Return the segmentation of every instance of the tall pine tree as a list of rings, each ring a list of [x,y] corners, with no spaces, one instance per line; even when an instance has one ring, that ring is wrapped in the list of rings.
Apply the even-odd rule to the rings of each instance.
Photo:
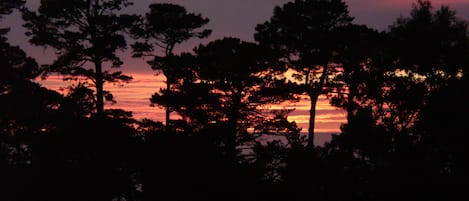
[[[46,70],[50,72],[57,72],[65,75],[76,76],[81,76],[91,80],[96,90],[96,113],[98,117],[104,114],[104,98],[106,94],[103,88],[104,82],[115,82],[128,81],[132,79],[131,77],[124,75],[120,72],[112,72],[105,70],[103,64],[110,62],[113,67],[120,67],[123,63],[116,53],[116,51],[127,47],[125,32],[133,26],[137,18],[136,16],[120,14],[120,10],[133,4],[126,0],[74,0],[70,1],[52,0],[42,0],[38,12],[24,11],[23,17],[26,22],[24,26],[29,30],[26,34],[31,37],[30,42],[35,45],[55,48],[58,57]],[[89,68],[88,64],[94,65],[94,68]]]

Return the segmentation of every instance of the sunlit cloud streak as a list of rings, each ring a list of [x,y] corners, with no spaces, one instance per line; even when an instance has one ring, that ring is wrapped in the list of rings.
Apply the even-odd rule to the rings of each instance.
[[[148,118],[157,121],[164,121],[164,109],[160,106],[150,106],[150,97],[161,88],[165,88],[164,77],[151,74],[132,74],[134,81],[121,85],[106,84],[104,89],[110,91],[114,96],[117,103],[106,103],[106,109],[122,109],[132,111],[135,118],[138,119]],[[326,98],[322,97],[317,104],[316,121],[316,132],[338,133],[341,124],[345,122],[345,115],[344,111],[331,106]],[[288,119],[297,123],[299,127],[303,128],[302,132],[306,132],[308,128],[309,116],[309,100],[304,100],[294,103],[287,103],[279,105],[270,105],[263,108],[265,110],[293,109]],[[49,88],[60,92],[65,93],[62,89],[67,86],[73,84],[73,82],[64,82],[62,76],[54,75],[38,82]]]

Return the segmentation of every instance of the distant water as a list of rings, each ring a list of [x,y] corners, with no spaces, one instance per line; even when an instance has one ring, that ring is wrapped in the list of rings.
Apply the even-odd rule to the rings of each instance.
[[[316,133],[315,136],[315,140],[314,144],[317,146],[324,146],[325,144],[326,143],[330,142],[332,140],[332,136],[335,135],[341,135],[338,133]]]
[[[315,146],[324,146],[324,145],[332,140],[333,135],[340,135],[340,133],[322,132],[317,132],[319,133],[315,133],[315,137],[314,142]],[[266,142],[276,140],[278,140],[284,143],[287,143],[287,141],[285,137],[283,136],[273,136],[268,135],[261,137],[259,140],[262,142]],[[305,132],[301,132],[301,135],[306,136],[309,134]]]

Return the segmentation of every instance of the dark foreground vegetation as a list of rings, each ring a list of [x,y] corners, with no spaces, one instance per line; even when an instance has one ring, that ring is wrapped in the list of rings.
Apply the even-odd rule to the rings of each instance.
[[[172,48],[190,39],[208,37],[212,31],[203,28],[210,20],[174,4],[153,4],[144,16],[120,14],[119,10],[131,4],[124,0],[42,0],[38,11],[29,11],[21,0],[1,0],[0,5],[0,19],[15,10],[22,11],[31,44],[53,48],[57,54],[55,63],[40,66],[21,49],[8,43],[6,36],[7,28],[0,29],[0,201],[22,201],[201,200],[467,200],[469,160],[469,106],[468,85],[469,45],[468,22],[459,18],[449,7],[433,8],[428,1],[417,1],[408,17],[401,17],[383,33],[355,23],[342,0],[297,0],[276,8],[270,20],[257,26],[255,36],[257,43],[244,42],[234,38],[224,38],[196,47],[192,53],[175,54]],[[104,101],[112,101],[112,94],[102,89],[105,82],[124,83],[133,79],[108,67],[118,67],[124,64],[114,52],[127,48],[133,51],[135,57],[146,59],[151,67],[166,77],[167,87],[155,93],[151,99],[152,103],[166,109],[166,122],[133,119],[131,113],[123,110],[105,110]],[[347,123],[342,126],[342,132],[321,148],[314,146],[314,124],[316,103],[320,95],[328,95],[332,104],[347,111]],[[287,120],[289,111],[261,111],[260,106],[298,100],[305,97],[311,101],[309,136],[302,136],[296,124]],[[70,85],[65,95],[49,90],[34,81],[51,73],[61,73],[65,79],[87,78],[77,84]],[[171,111],[180,114],[182,120],[171,120]],[[284,76],[287,70],[295,73],[290,77]]]

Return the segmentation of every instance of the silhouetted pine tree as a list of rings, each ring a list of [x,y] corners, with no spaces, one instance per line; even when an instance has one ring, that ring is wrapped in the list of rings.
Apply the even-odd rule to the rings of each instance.
[[[24,26],[28,29],[27,35],[31,37],[30,42],[35,45],[55,48],[58,57],[53,64],[47,66],[46,71],[51,72],[57,72],[64,75],[84,77],[92,81],[91,86],[96,87],[96,114],[101,117],[104,113],[104,98],[112,99],[112,97],[109,93],[104,91],[103,86],[104,82],[126,82],[132,79],[118,71],[112,72],[105,70],[103,64],[110,62],[113,67],[120,67],[123,63],[116,54],[116,50],[121,50],[127,48],[125,33],[128,30],[135,24],[136,16],[119,14],[119,11],[132,4],[126,0],[113,1],[107,0],[84,0],[70,1],[66,2],[57,0],[45,0],[41,2],[38,13],[24,9],[23,13],[23,17],[26,22]],[[86,64],[93,64],[95,68],[89,68]]]
[[[287,3],[281,7],[275,7],[273,15],[270,20],[257,26],[255,38],[262,45],[280,51],[281,55],[280,59],[286,62],[287,66],[296,71],[293,77],[303,83],[300,93],[307,95],[310,99],[310,112],[308,145],[314,147],[314,126],[316,110],[316,106],[319,96],[326,93],[325,88],[335,70],[333,63],[334,54],[337,49],[337,41],[340,36],[335,34],[337,29],[350,24],[353,18],[349,16],[347,5],[342,0],[295,0],[297,1]]]
[[[163,3],[149,5],[150,11],[145,16],[140,26],[132,30],[134,37],[142,40],[132,45],[134,53],[134,57],[146,57],[150,56],[154,58],[148,62],[152,69],[162,72],[166,79],[166,89],[162,90],[160,94],[171,94],[171,85],[176,82],[178,74],[177,67],[173,65],[172,61],[178,58],[173,55],[175,46],[194,38],[206,38],[211,34],[211,30],[207,29],[200,29],[209,22],[209,18],[204,18],[199,14],[190,13],[183,7],[179,5]],[[167,129],[170,125],[170,118],[171,108],[165,104],[166,122]],[[157,53],[160,49],[163,53],[162,55]]]

